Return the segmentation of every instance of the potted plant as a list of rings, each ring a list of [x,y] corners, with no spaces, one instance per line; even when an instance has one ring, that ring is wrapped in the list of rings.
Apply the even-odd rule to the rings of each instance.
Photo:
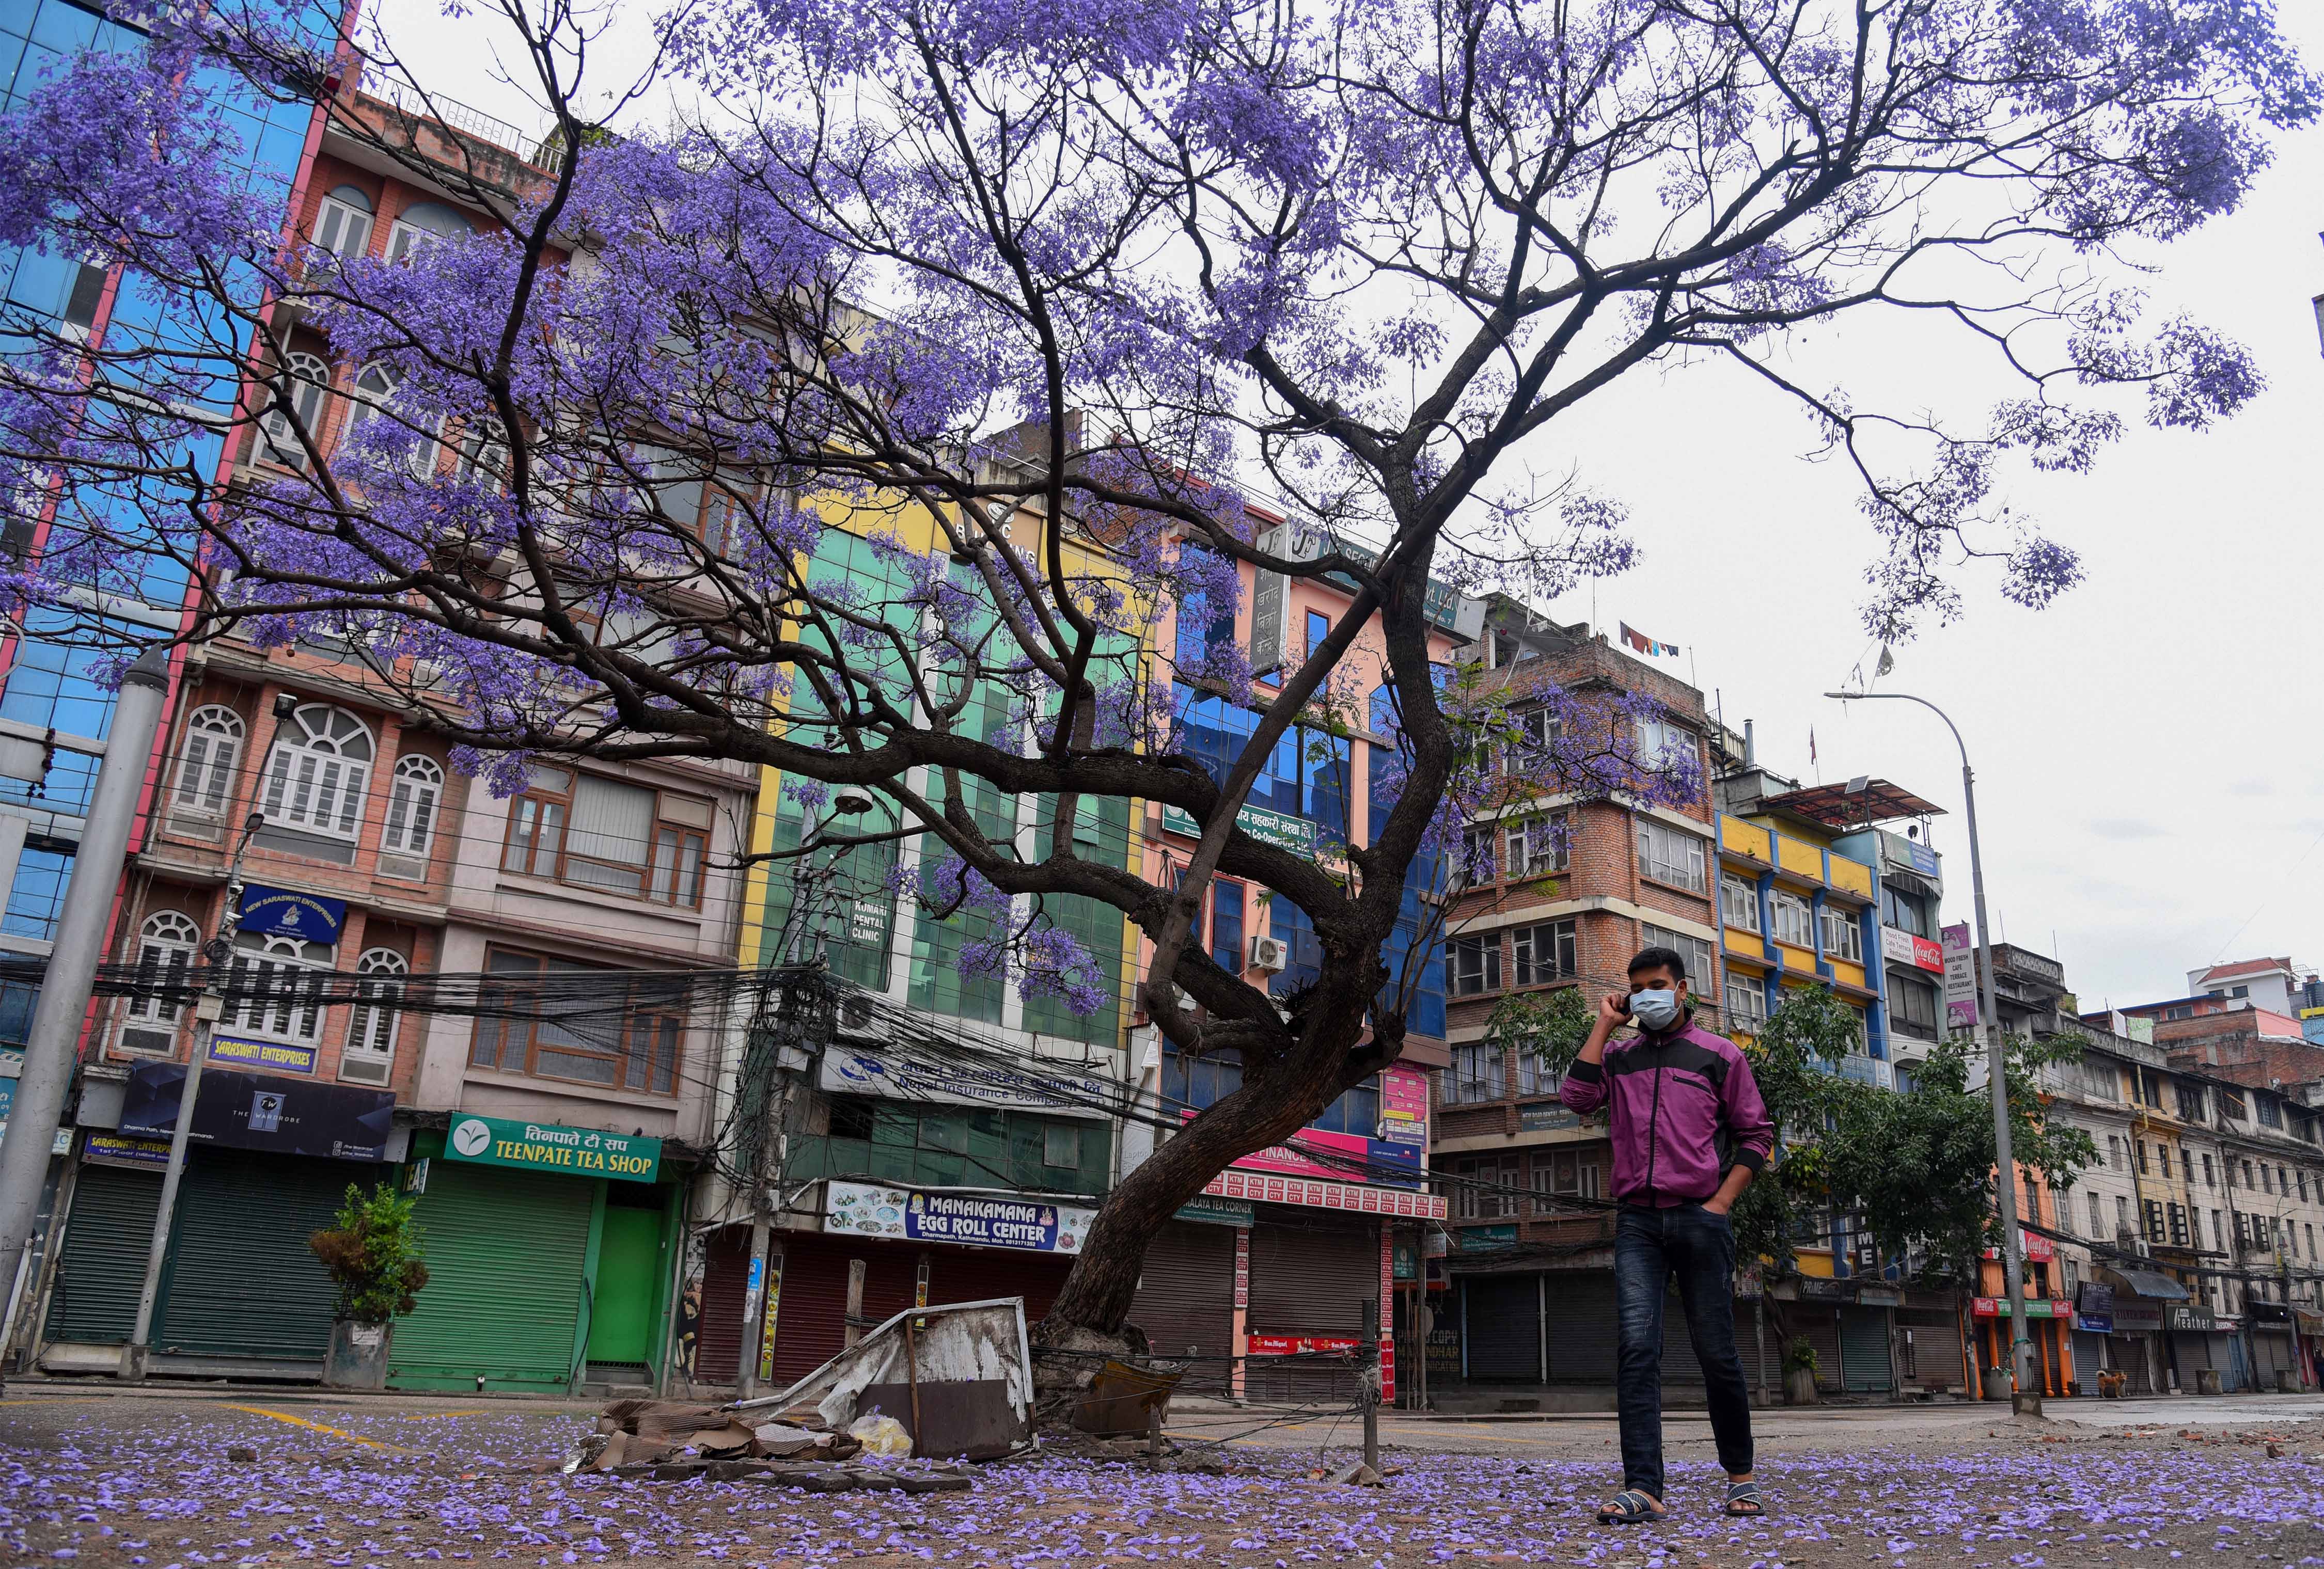
[[[421,1254],[421,1229],[413,1222],[414,1198],[400,1197],[383,1183],[367,1197],[352,1183],[333,1226],[312,1233],[309,1245],[330,1275],[337,1292],[323,1382],[335,1387],[379,1390],[385,1388],[393,1318],[410,1313],[429,1277]]]
[[[1804,1335],[1793,1339],[1785,1347],[1783,1359],[1785,1404],[1798,1406],[1817,1403],[1816,1374],[1819,1362],[1813,1345]]]

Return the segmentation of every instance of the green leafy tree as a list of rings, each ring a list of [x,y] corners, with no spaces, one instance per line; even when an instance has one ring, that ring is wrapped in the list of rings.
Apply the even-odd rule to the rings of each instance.
[[[415,1199],[397,1195],[383,1183],[367,1197],[351,1183],[333,1226],[311,1233],[309,1245],[326,1268],[337,1289],[335,1316],[339,1320],[368,1325],[385,1324],[415,1309],[417,1293],[426,1285],[429,1275],[422,1258],[423,1232],[414,1220]]]
[[[1545,1071],[1562,1075],[1578,1056],[1587,1039],[1595,1015],[1591,1002],[1583,987],[1570,986],[1545,992],[1504,994],[1489,1016],[1485,1038],[1489,1044],[1503,1049],[1513,1047],[1536,1056]]]
[[[1778,1131],[1778,1158],[1737,1204],[1732,1214],[1739,1256],[1764,1258],[1779,1275],[1794,1267],[1794,1240],[1803,1218],[1821,1210],[1848,1214],[1892,1257],[1919,1252],[1921,1278],[1970,1284],[1980,1249],[1997,1243],[1992,1113],[1981,1077],[1982,1052],[1966,1038],[1941,1041],[1914,1073],[1911,1091],[1896,1094],[1840,1075],[1840,1065],[1862,1039],[1860,1015],[1821,984],[1793,994],[1769,1018],[1751,1053],[1755,1076]],[[2087,1133],[2046,1123],[2037,1087],[2043,1069],[2077,1057],[2084,1042],[2071,1035],[2036,1041],[2014,1035],[2005,1041],[2014,1154],[2018,1163],[2063,1188],[2098,1157]]]

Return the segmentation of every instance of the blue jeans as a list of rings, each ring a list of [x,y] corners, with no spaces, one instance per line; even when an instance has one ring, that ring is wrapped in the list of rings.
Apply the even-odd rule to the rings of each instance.
[[[1615,1270],[1618,1317],[1618,1399],[1625,1486],[1664,1498],[1660,1376],[1666,1284],[1675,1277],[1693,1351],[1704,1374],[1710,1415],[1719,1461],[1729,1474],[1750,1472],[1754,1463],[1748,1389],[1734,1337],[1732,1289],[1735,1243],[1728,1219],[1692,1204],[1670,1208],[1627,1207],[1619,1212],[1615,1239]]]

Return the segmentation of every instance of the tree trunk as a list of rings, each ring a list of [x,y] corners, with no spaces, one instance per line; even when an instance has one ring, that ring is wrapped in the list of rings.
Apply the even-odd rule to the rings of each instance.
[[[1330,1100],[1380,1064],[1351,1056],[1361,1038],[1369,998],[1386,979],[1376,959],[1337,962],[1327,947],[1322,977],[1310,996],[1314,1013],[1294,1023],[1301,1036],[1272,1064],[1245,1066],[1245,1082],[1157,1146],[1152,1155],[1115,1186],[1098,1213],[1081,1253],[1041,1327],[1045,1342],[1078,1331],[1110,1336],[1118,1333],[1130,1314],[1148,1243],[1176,1213],[1236,1160],[1291,1138]],[[1392,1051],[1376,1041],[1371,1051]]]

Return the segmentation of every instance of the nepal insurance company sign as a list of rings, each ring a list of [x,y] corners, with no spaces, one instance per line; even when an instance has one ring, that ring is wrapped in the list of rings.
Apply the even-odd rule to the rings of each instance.
[[[532,1124],[470,1115],[456,1115],[446,1135],[446,1155],[457,1161],[557,1171],[583,1176],[650,1182],[657,1179],[660,1140],[555,1124]]]
[[[1078,1253],[1096,1211],[1039,1200],[906,1189],[839,1181],[826,1183],[825,1231],[916,1241],[1064,1253]]]

